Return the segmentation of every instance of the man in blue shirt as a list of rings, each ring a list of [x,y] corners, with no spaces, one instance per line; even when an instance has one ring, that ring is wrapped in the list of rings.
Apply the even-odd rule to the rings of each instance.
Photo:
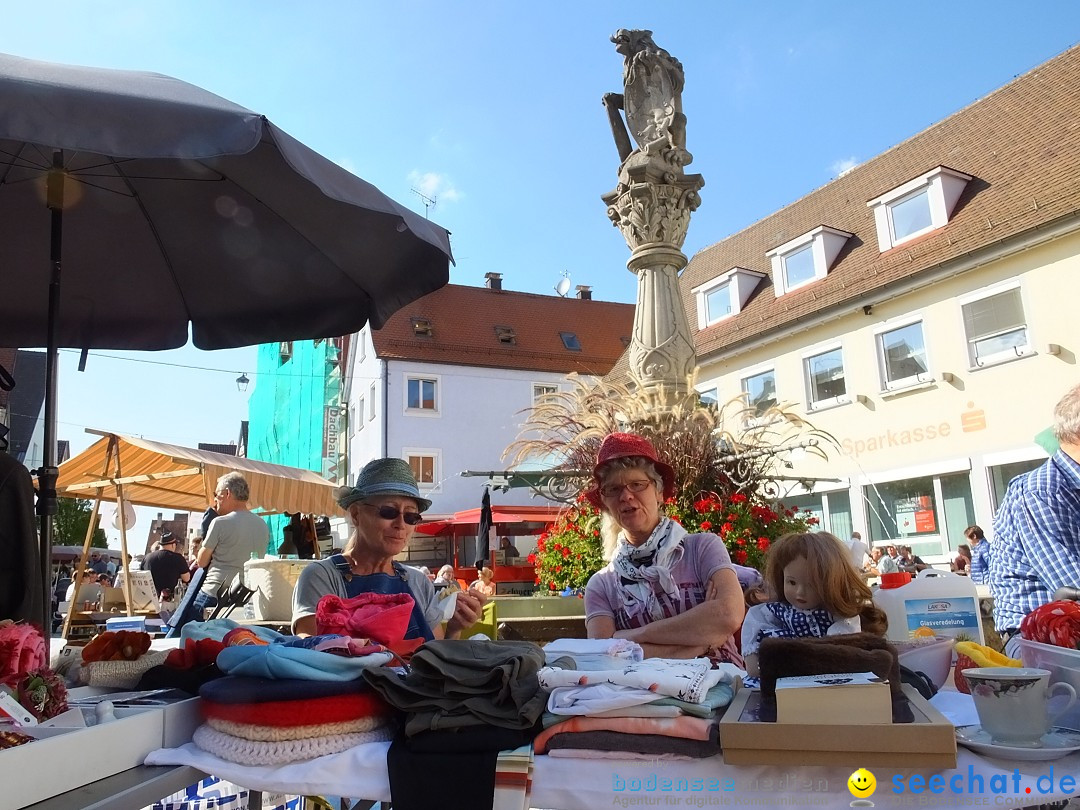
[[[1063,586],[1080,587],[1080,389],[1080,384],[1069,391],[1055,407],[1054,433],[1061,447],[1043,466],[1012,480],[1002,501],[994,525],[994,539],[989,562],[989,580],[994,599],[994,625],[1006,640],[1005,653],[1019,658],[1018,629],[1024,616],[1036,608],[1051,601],[1056,590]]]
[[[979,525],[971,525],[964,530],[964,537],[969,540],[971,551],[971,561],[969,569],[970,580],[978,584],[982,584],[988,582],[989,560],[989,544],[985,537],[984,532]]]

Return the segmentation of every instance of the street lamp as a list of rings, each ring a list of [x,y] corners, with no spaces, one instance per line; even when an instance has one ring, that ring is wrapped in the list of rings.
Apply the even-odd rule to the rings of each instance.
[[[244,392],[247,390],[250,381],[245,373],[241,373],[241,375],[237,377],[235,381],[239,392]]]

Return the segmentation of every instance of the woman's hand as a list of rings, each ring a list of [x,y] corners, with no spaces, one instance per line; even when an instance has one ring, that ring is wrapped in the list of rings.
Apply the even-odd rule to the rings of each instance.
[[[445,638],[458,638],[462,631],[473,625],[481,618],[483,611],[483,606],[487,601],[487,596],[475,590],[457,592],[454,614],[448,621],[446,627]]]

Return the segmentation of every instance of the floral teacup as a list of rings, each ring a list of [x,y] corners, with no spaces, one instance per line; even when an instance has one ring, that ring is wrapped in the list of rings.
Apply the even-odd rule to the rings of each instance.
[[[1042,737],[1048,733],[1053,721],[1076,703],[1077,696],[1073,686],[1059,682],[1048,688],[1050,670],[1020,667],[985,667],[965,669],[961,672],[968,683],[982,727],[997,744],[1019,747],[1040,747]],[[1047,703],[1058,689],[1068,695],[1068,702],[1050,715]]]

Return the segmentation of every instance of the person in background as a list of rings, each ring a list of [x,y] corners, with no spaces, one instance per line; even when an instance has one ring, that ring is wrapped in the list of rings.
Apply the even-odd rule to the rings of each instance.
[[[208,535],[210,525],[214,519],[218,517],[219,513],[214,504],[211,504],[204,512],[200,522],[201,536],[203,539]]]
[[[160,541],[161,549],[150,554],[144,559],[144,569],[150,571],[154,582],[155,590],[164,601],[172,600],[174,591],[180,582],[188,582],[191,576],[186,559],[176,551],[178,540],[172,532],[165,531],[162,535]]]
[[[951,571],[964,575],[968,575],[972,554],[971,547],[967,544],[959,544],[958,551],[952,562]]]
[[[99,575],[108,573],[108,564],[98,551],[94,550],[91,554],[91,558],[87,566]]]
[[[724,543],[713,533],[689,533],[661,511],[665,500],[676,495],[675,470],[659,458],[652,444],[640,435],[613,432],[602,441],[593,471],[593,483],[584,496],[603,512],[602,532],[608,566],[590,577],[585,591],[586,629],[589,639],[626,638],[641,645],[647,657],[684,658],[708,657],[742,666],[735,636],[745,614],[744,595]]]
[[[207,569],[199,594],[195,598],[197,617],[201,619],[201,610],[217,603],[216,594],[223,585],[228,586],[237,575],[242,575],[244,563],[249,559],[265,555],[269,542],[269,530],[265,521],[251,512],[248,506],[250,491],[248,483],[242,474],[233,471],[221,477],[216,484],[215,492],[216,510],[219,516],[213,520],[196,558],[199,567]]]
[[[990,553],[989,544],[980,525],[971,525],[964,530],[964,535],[971,545],[971,563],[969,569],[969,574],[972,581],[978,584],[986,583],[989,569],[989,559]]]
[[[330,593],[347,600],[368,593],[409,595],[414,603],[405,639],[456,638],[480,618],[486,597],[476,592],[458,594],[453,614],[443,629],[441,608],[432,582],[418,570],[398,563],[393,559],[406,548],[416,526],[422,521],[422,512],[430,508],[431,501],[421,496],[417,482],[408,463],[398,458],[379,458],[361,468],[355,487],[338,487],[335,492],[338,503],[347,513],[354,530],[342,554],[314,561],[302,570],[293,593],[292,630],[297,635],[309,636],[318,633],[316,614],[320,599]]]
[[[899,546],[899,559],[898,563],[901,570],[914,574],[929,567],[921,558],[913,554],[911,547],[907,545]]]
[[[873,576],[878,576],[889,573],[899,573],[900,569],[898,564],[890,555],[886,553],[887,550],[879,546],[874,548],[871,553],[872,563],[868,572]]]
[[[188,557],[189,569],[189,573],[193,575],[198,568],[198,554],[201,548],[203,538],[201,536],[192,537],[190,557]]]
[[[493,581],[493,570],[489,567],[478,570],[478,577],[469,587],[470,591],[480,592],[486,597],[494,596],[496,592],[496,587]]]
[[[438,570],[433,583],[434,587],[437,591],[446,588],[452,590],[460,590],[460,586],[457,581],[455,571],[452,565],[445,564]]]
[[[1067,392],[1055,406],[1053,432],[1060,448],[1041,466],[1012,480],[1001,502],[994,524],[994,547],[988,555],[988,579],[994,600],[994,625],[1005,641],[1005,653],[1018,658],[1020,622],[1027,614],[1054,599],[1055,592],[1062,587],[1080,588],[1080,384]],[[973,547],[972,579],[975,573],[975,551]]]
[[[103,594],[103,589],[99,581],[100,575],[88,568],[82,572],[81,581],[79,576],[69,585],[65,597],[65,601],[72,602],[76,597],[76,589],[78,587],[77,594],[78,605],[72,605],[73,610],[82,610],[85,603],[99,604]]]
[[[506,559],[515,558],[520,556],[518,549],[513,544],[508,536],[502,536],[500,539],[500,549],[504,554]]]
[[[862,539],[861,533],[853,530],[850,540],[846,543],[852,563],[857,571],[863,571],[870,560],[868,545]]]

